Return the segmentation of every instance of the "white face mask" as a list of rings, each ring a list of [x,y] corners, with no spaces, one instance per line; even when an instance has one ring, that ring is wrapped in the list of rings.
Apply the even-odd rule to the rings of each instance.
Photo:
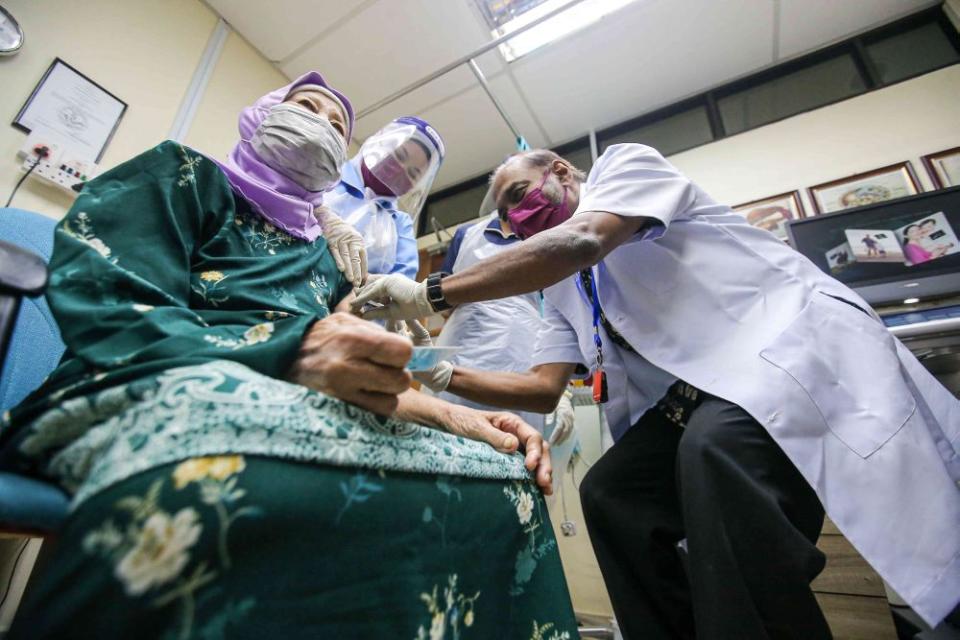
[[[324,191],[339,181],[341,168],[346,160],[346,145],[342,136],[327,119],[304,109],[290,104],[280,104],[274,106],[252,136],[250,142],[254,151],[270,167],[294,181],[308,191]]]

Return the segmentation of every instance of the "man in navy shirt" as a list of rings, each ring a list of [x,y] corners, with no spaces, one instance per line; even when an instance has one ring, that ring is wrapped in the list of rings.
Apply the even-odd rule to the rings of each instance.
[[[527,372],[531,367],[532,348],[542,323],[540,308],[540,293],[533,292],[502,299],[461,305],[452,311],[436,342],[437,346],[456,346],[462,349],[450,362],[449,371],[456,365],[491,371]],[[443,272],[454,273],[505,250],[521,240],[512,231],[509,221],[495,213],[472,225],[462,225],[456,232],[446,255],[442,268]],[[566,438],[573,428],[573,410],[568,398],[563,397],[558,405],[554,431],[551,438],[554,444]],[[438,397],[451,402],[476,408],[493,410],[496,408],[468,400],[444,391],[449,378],[444,382],[440,373],[420,382],[438,393]],[[544,428],[545,416],[539,413],[517,412],[524,420],[542,432]]]

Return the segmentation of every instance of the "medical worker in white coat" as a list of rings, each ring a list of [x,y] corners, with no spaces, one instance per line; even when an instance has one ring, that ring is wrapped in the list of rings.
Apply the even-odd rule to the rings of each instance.
[[[495,202],[525,242],[446,279],[434,273],[420,284],[394,275],[360,289],[355,305],[374,300],[387,305],[364,315],[399,318],[422,316],[436,309],[544,289],[547,329],[540,334],[530,373],[478,374],[468,369],[437,367],[430,384],[475,400],[534,410],[553,403],[578,363],[607,379],[605,413],[617,441],[584,479],[581,490],[587,524],[622,629],[626,638],[828,638],[830,633],[808,585],[825,563],[815,544],[825,511],[870,564],[932,626],[960,602],[960,403],[891,335],[864,300],[769,233],[755,228],[701,190],[651,147],[627,143],[609,147],[586,178],[568,162],[550,151],[523,152],[509,159],[494,175]],[[687,539],[689,572],[683,572],[674,545]]]
[[[332,253],[349,279],[358,286],[366,277],[367,272],[374,274],[400,273],[410,278],[416,277],[419,263],[415,229],[415,218],[444,159],[445,151],[442,139],[436,130],[422,119],[410,116],[397,118],[365,140],[358,154],[343,165],[340,183],[326,194],[324,200],[325,209],[347,224],[325,224],[324,229],[334,229],[334,237],[327,237]],[[360,255],[364,261],[359,269],[351,269],[351,259],[355,266]],[[413,215],[401,209],[401,199],[407,204]]]
[[[457,306],[448,317],[436,342],[437,346],[457,347],[461,350],[450,360],[448,366],[468,367],[481,370],[523,372],[531,367],[532,348],[542,324],[539,292],[532,292],[497,300],[476,302]],[[507,219],[495,212],[476,223],[458,228],[448,249],[441,270],[445,273],[457,273],[485,259],[501,253],[521,240],[513,232]],[[553,418],[550,441],[557,445],[572,433],[574,413],[568,393],[561,397]],[[474,402],[441,390],[438,396],[446,401],[479,409],[496,410],[494,405]],[[542,413],[522,411],[517,414],[525,421],[543,434],[546,426],[546,416]]]

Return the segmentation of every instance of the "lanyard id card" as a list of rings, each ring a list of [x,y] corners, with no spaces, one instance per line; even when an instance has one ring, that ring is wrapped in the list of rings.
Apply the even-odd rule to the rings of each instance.
[[[601,314],[596,284],[590,270],[583,270],[580,275],[582,285],[589,283],[591,296],[589,295],[593,310],[592,321],[594,333],[594,342],[597,350],[596,367],[592,377],[592,396],[595,403],[599,404],[606,403],[608,399],[607,379],[603,366],[603,358],[602,341],[599,330]]]

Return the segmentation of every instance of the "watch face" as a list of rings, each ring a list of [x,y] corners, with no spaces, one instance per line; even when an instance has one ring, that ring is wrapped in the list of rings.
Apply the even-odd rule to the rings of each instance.
[[[432,308],[436,311],[442,311],[451,307],[445,300],[441,288],[441,284],[442,273],[431,273],[427,279],[427,298]]]
[[[0,6],[0,55],[9,55],[17,52],[23,44],[23,33],[17,21],[4,9]]]

